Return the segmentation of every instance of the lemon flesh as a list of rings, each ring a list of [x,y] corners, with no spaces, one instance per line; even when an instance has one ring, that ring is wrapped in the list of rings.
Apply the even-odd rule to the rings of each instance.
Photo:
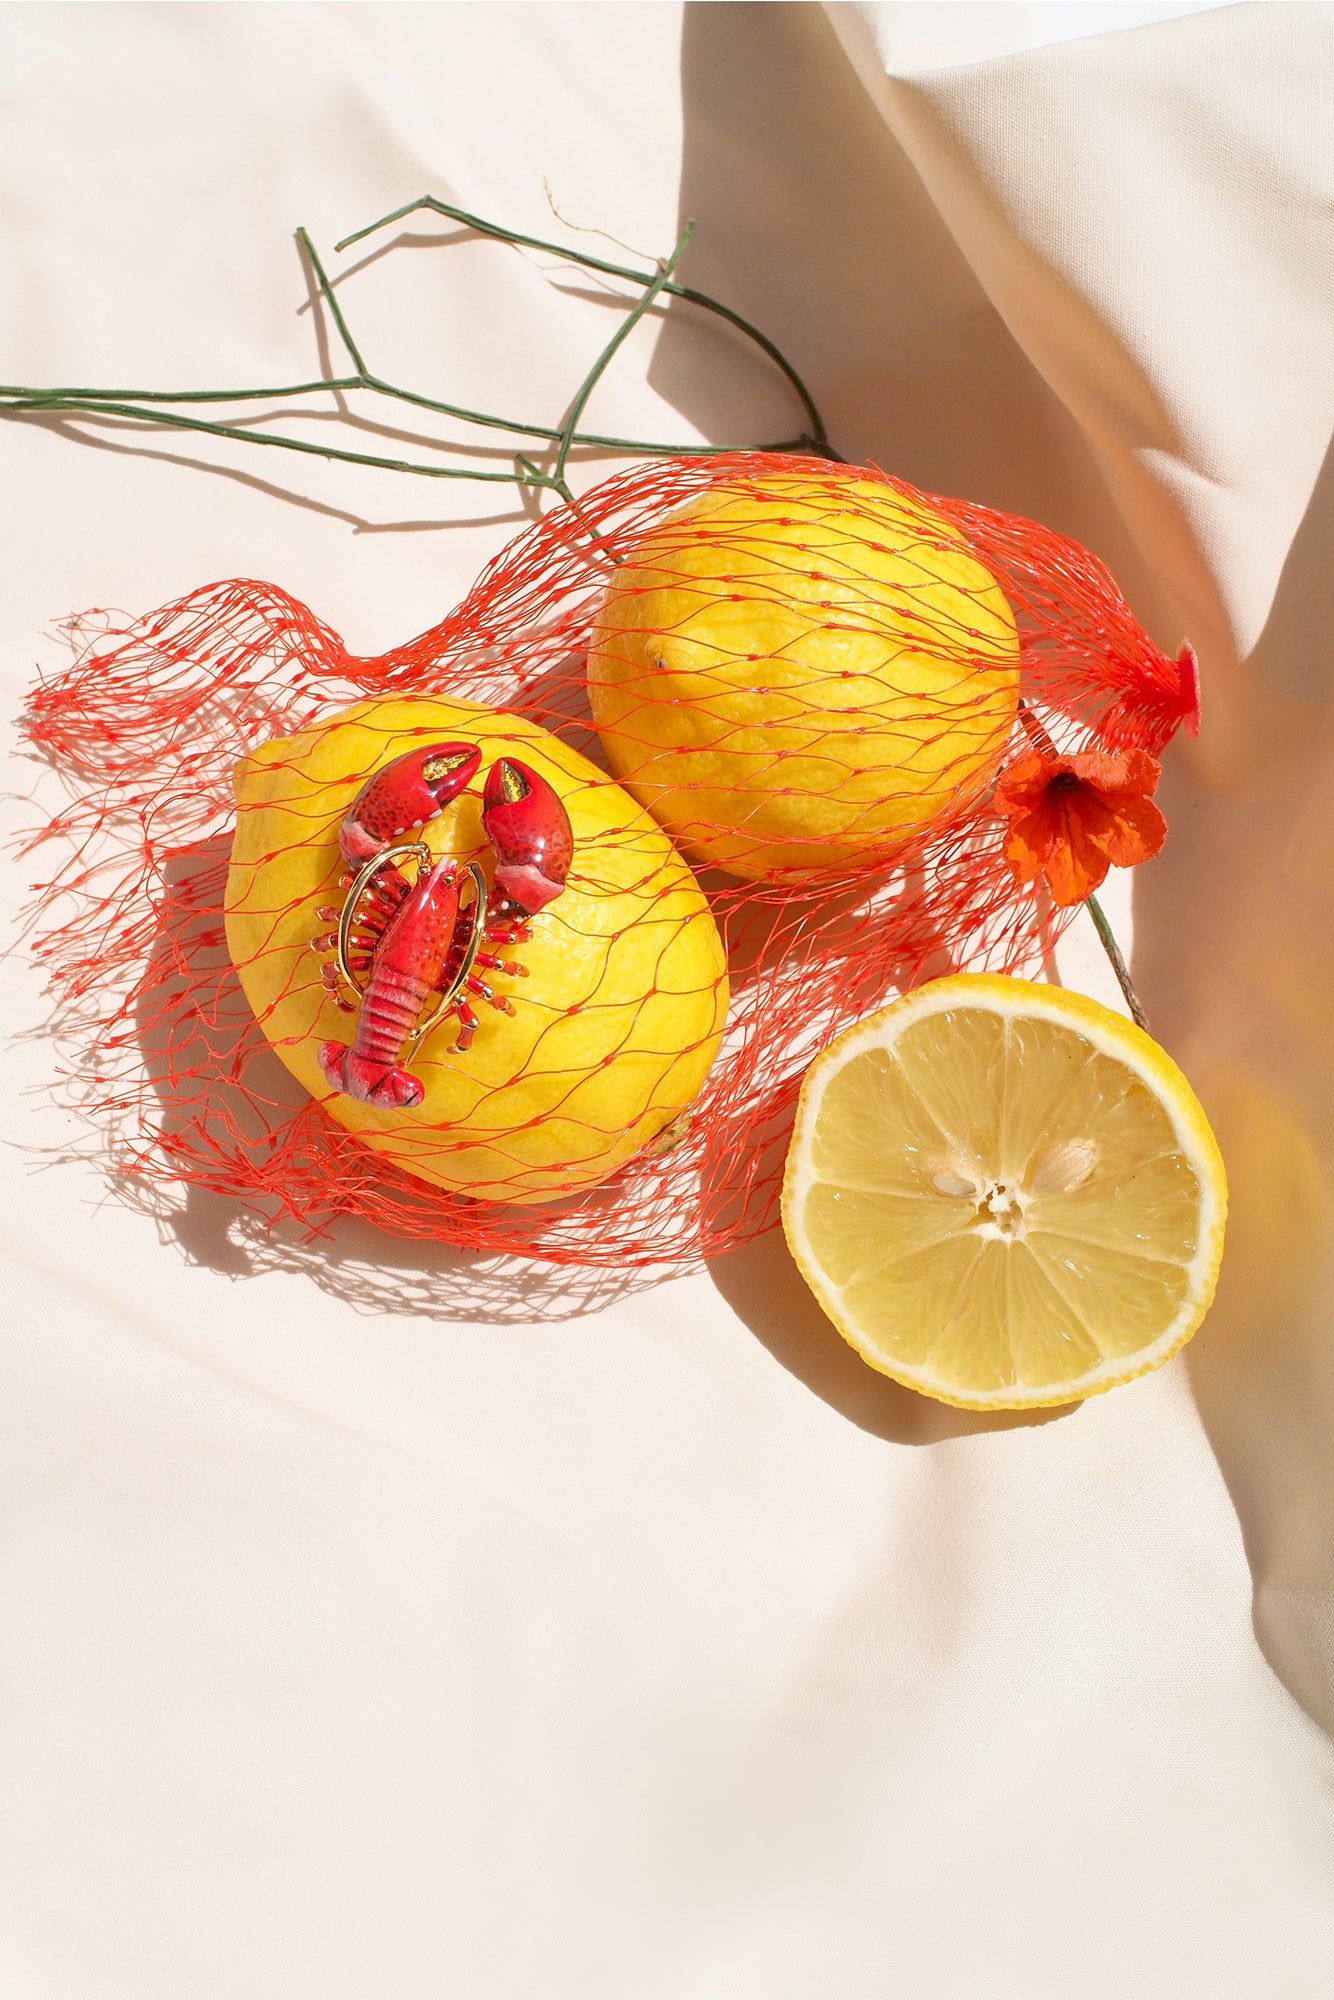
[[[719,1046],[728,999],[725,957],[716,925],[695,879],[666,836],[626,793],[569,746],[525,719],[460,700],[368,700],[290,738],[270,740],[242,762],[235,775],[238,814],[226,898],[228,948],[250,1005],[281,1060],[333,1117],[380,1157],[423,1180],[481,1199],[525,1205],[584,1189],[605,1179],[681,1114],[696,1096]],[[516,1008],[510,1017],[477,1000],[479,1026],[470,1051],[455,1052],[456,1020],[439,1024],[405,1064],[425,1084],[425,1101],[411,1109],[381,1109],[328,1089],[317,1054],[327,1037],[351,1043],[354,1023],[325,990],[311,940],[331,930],[316,912],[342,901],[338,825],[365,779],[391,759],[427,741],[457,738],[479,743],[483,762],[471,788],[417,835],[433,852],[491,865],[479,814],[486,773],[499,755],[517,754],[553,785],[571,818],[575,853],[565,891],[530,920],[531,937],[501,954],[528,967],[525,979],[489,975]]]
[[[769,471],[746,481],[715,487],[647,532],[618,570],[591,635],[587,671],[592,712],[613,768],[629,789],[691,853],[745,879],[799,880],[887,859],[975,799],[995,773],[1015,716],[1019,681],[1016,623],[1002,590],[952,523],[880,481]]]
[[[1191,1087],[1165,1052],[1131,1022],[1083,996],[1010,978],[965,975],[929,983],[845,1031],[815,1060],[804,1082],[785,1174],[782,1219],[795,1260],[833,1324],[872,1366],[942,1401],[987,1408],[1029,1407],[1077,1400],[1160,1365],[1193,1334],[1213,1297],[1226,1213],[1226,1180],[1220,1152]]]

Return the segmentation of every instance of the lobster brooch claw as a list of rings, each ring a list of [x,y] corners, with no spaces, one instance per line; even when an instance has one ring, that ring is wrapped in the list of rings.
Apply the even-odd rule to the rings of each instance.
[[[399,757],[376,773],[362,786],[339,827],[339,847],[344,860],[354,869],[377,856],[405,832],[419,828],[467,788],[481,763],[479,747],[462,742],[435,744]]]
[[[514,758],[501,758],[491,767],[484,789],[483,827],[496,858],[494,876],[497,887],[523,909],[533,914],[562,893],[572,857],[572,832],[567,813],[549,784],[527,765]]]
[[[350,869],[342,908],[322,907],[318,916],[337,930],[312,940],[313,949],[334,954],[323,970],[323,982],[343,1010],[357,1014],[351,1045],[330,1039],[318,1050],[321,1070],[333,1089],[381,1108],[412,1108],[425,1097],[422,1082],[405,1067],[427,1033],[449,1014],[458,1019],[457,1052],[467,1051],[479,1025],[472,998],[512,1015],[515,1004],[481,976],[488,972],[526,978],[526,967],[499,954],[530,936],[526,919],[562,893],[574,849],[566,808],[546,781],[518,759],[501,758],[492,766],[484,790],[482,826],[495,857],[493,889],[480,864],[434,859],[424,841],[407,838],[464,792],[480,766],[481,752],[474,744],[441,743],[408,753],[382,768],[361,788],[339,827],[339,849]],[[416,865],[411,884],[398,864]]]

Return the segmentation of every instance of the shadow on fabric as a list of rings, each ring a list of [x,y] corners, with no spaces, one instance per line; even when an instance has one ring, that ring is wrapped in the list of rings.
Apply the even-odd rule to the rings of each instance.
[[[933,491],[960,494],[1040,519],[1081,538],[1139,587],[1141,617],[1158,608],[1147,575],[1107,497],[1080,430],[1023,356],[980,288],[913,169],[860,84],[819,6],[760,6],[692,3],[685,6],[682,61],[684,140],[680,217],[698,221],[685,276],[764,328],[807,381],[840,453],[853,460],[870,460]],[[874,1372],[842,1341],[811,1297],[777,1231],[709,1265],[715,1288],[781,1364],[858,1427],[895,1442],[916,1443],[1051,1420],[1067,1411],[976,1413],[933,1402]],[[653,387],[711,440],[792,437],[804,422],[798,402],[777,371],[766,370],[750,345],[679,302],[672,302],[649,371]]]
[[[1326,1162],[1334,1149],[1334,1074],[1327,1056],[1334,1001],[1334,688],[1328,673],[1329,634],[1334,627],[1334,451],[1332,446],[1283,571],[1266,628],[1249,659],[1207,701],[1200,757],[1168,760],[1163,799],[1173,834],[1162,856],[1136,883],[1136,976],[1155,1030],[1182,1059],[1214,1124],[1229,1168],[1231,1210],[1217,1300],[1185,1359],[1197,1406],[1238,1515],[1253,1582],[1253,1624],[1264,1655],[1285,1685],[1327,1732],[1334,1734],[1334,1620],[1331,1616],[1330,1522],[1334,1519],[1334,1349],[1328,1331],[1334,1243]]]
[[[967,1435],[1039,1425],[1076,1413],[1080,1405],[1025,1411],[974,1411],[949,1405],[920,1394],[875,1371],[843,1340],[816,1302],[792,1260],[781,1231],[777,1231],[713,1261],[708,1268],[715,1288],[773,1357],[817,1396],[862,1430],[895,1443],[921,1445]]]
[[[1334,701],[1324,663],[1334,618],[1334,456],[1329,459],[1289,556],[1264,635],[1231,685],[1208,690],[1200,752],[1170,751],[1161,795],[1173,834],[1162,857],[1136,878],[1135,973],[1155,1031],[1189,1070],[1218,1132],[1232,1175],[1232,1216],[1218,1299],[1185,1361],[1200,1415],[1237,1512],[1252,1576],[1255,1632],[1267,1662],[1308,1713],[1334,1734],[1334,1642],[1328,1524],[1334,1517],[1334,1350],[1328,1338],[1332,1204],[1323,1162],[1334,1148],[1334,1076],[1324,1052],[1334,1008]],[[870,458],[926,488],[998,504],[1074,535],[1107,561],[1145,626],[1174,650],[1179,623],[1117,514],[1082,431],[1014,343],[849,63],[832,60],[834,33],[820,7],[688,3],[683,39],[685,138],[681,215],[698,217],[689,277],[762,324],[805,376],[845,457]],[[712,1266],[717,1286],[777,1358],[853,1421],[885,1437],[930,1442],[966,1413],[916,1408],[923,1400],[874,1377],[843,1345],[810,1298],[777,1236]],[[654,355],[653,384],[711,436],[735,435],[738,407],[755,416],[754,360],[737,345],[716,368],[699,366],[700,329],[674,307]],[[794,414],[779,383],[762,412],[779,436]]]
[[[1036,519],[1081,541],[1111,566],[1142,624],[1176,644],[1175,623],[1115,510],[1083,432],[1023,354],[989,301],[906,156],[859,81],[821,7],[687,0],[682,38],[683,160],[679,215],[697,222],[682,276],[760,325],[805,378],[842,456],[879,465],[931,492],[960,496]],[[652,386],[713,442],[792,438],[805,422],[795,394],[744,338],[680,300],[671,302],[648,370]]]

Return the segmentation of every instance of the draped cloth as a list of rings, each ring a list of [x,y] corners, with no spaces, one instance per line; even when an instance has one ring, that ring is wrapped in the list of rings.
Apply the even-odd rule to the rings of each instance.
[[[614,322],[619,297],[544,254],[475,243],[422,217],[333,259],[334,240],[427,191],[527,232],[650,263],[696,218],[684,277],[757,322],[801,368],[844,456],[1045,521],[1099,552],[1162,647],[1194,641],[1204,677],[1202,734],[1166,755],[1164,854],[1109,892],[1152,1027],[1197,1084],[1229,1162],[1234,1211],[1217,1305],[1177,1362],[1070,1414],[985,1418],[930,1403],[867,1371],[826,1324],[775,1237],[669,1283],[465,1258],[347,1227],[312,1243],[212,1197],[109,1187],[98,1141],[68,1110],[43,974],[20,945],[0,965],[8,1031],[2,1235],[0,1987],[17,2000],[697,2000],[912,1993],[943,2000],[1324,1994],[1334,1945],[1334,1450],[1329,1168],[1334,1141],[1334,711],[1330,710],[1334,9],[1299,7],[330,6],[168,8],[0,7],[0,377],[9,382],[181,388],[303,382],[337,356],[290,235],[308,225],[373,367],[444,400],[554,423]],[[34,675],[68,658],[64,617],[90,606],[142,612],[220,576],[269,577],[368,654],[434,624],[525,517],[518,497],[115,423],[5,422],[0,669],[13,715]],[[588,411],[613,436],[759,444],[800,427],[782,377],[679,301],[639,326]],[[405,457],[416,419],[352,397],[337,441]],[[57,796],[18,744],[3,814],[16,834]],[[1056,975],[1111,999],[1092,934],[1074,930]],[[459,429],[477,464],[502,466],[513,443]],[[11,858],[11,911],[37,870]]]

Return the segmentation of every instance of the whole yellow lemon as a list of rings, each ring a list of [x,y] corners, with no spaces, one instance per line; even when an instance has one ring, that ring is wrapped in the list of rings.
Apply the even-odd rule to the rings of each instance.
[[[226,939],[245,994],[280,1059],[332,1116],[382,1159],[426,1181],[481,1199],[530,1205],[601,1182],[675,1120],[697,1094],[719,1046],[729,994],[718,928],[693,876],[666,836],[623,789],[562,741],[523,718],[462,701],[406,698],[365,700],[315,727],[262,745],[236,768],[237,823],[226,896]],[[555,789],[572,822],[573,857],[563,893],[527,920],[531,935],[503,953],[527,967],[527,977],[494,975],[515,1011],[507,1015],[479,1002],[477,1034],[466,1054],[455,1050],[458,1022],[447,1019],[431,1030],[410,1061],[426,1092],[416,1107],[381,1109],[330,1089],[317,1059],[323,1041],[352,1039],[352,1021],[323,983],[321,958],[310,944],[331,928],[319,909],[341,904],[346,867],[337,847],[340,822],[365,780],[395,757],[436,740],[476,742],[483,754],[475,782],[417,834],[433,852],[491,866],[480,817],[486,772],[502,756],[520,757]]]
[[[800,880],[887,859],[977,798],[997,768],[1016,713],[1019,680],[1016,620],[998,583],[951,522],[878,480],[799,470],[765,472],[715,486],[646,532],[616,573],[591,635],[587,669],[592,712],[613,768],[629,789],[692,854],[745,879]]]

